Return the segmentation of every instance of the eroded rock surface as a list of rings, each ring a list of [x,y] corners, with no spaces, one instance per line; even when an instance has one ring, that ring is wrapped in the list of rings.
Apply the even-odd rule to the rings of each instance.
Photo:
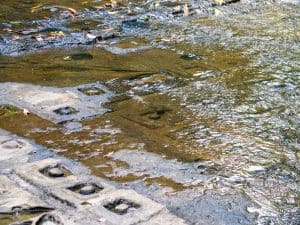
[[[20,223],[25,224],[64,224],[71,225],[87,223],[90,224],[121,224],[125,225],[149,223],[152,224],[152,217],[162,220],[166,217],[170,218],[165,220],[165,224],[171,224],[175,222],[178,224],[186,224],[183,220],[170,214],[164,206],[140,195],[132,190],[117,189],[112,184],[98,178],[90,176],[83,167],[69,160],[52,155],[52,158],[48,158],[41,160],[28,159],[31,157],[24,158],[24,162],[16,164],[12,163],[9,168],[0,169],[0,224],[3,225]],[[6,161],[14,162],[18,158],[18,154],[9,159],[4,155],[0,157],[1,164],[9,165]],[[48,151],[36,145],[32,145],[35,151],[29,151],[24,155],[39,154],[39,151]],[[7,133],[1,134],[1,139],[13,138],[17,138]],[[126,204],[126,209],[115,203],[121,201]],[[18,139],[26,145],[30,145],[26,139]],[[18,145],[11,145],[10,149],[18,150]],[[1,148],[7,144],[1,142]],[[12,169],[8,173],[7,169]],[[112,204],[112,208],[107,206]],[[58,171],[50,171],[55,169]],[[56,176],[52,176],[53,172]]]
[[[14,105],[20,108],[24,108],[44,118],[57,123],[61,122],[74,120],[77,121],[85,118],[103,114],[109,110],[105,108],[102,105],[108,102],[109,98],[113,96],[113,93],[103,86],[99,84],[94,84],[90,87],[87,85],[71,88],[56,88],[36,86],[28,84],[8,83],[0,83],[0,94],[7,97],[0,99],[0,104],[9,104]],[[87,95],[81,91],[84,88],[95,88],[97,87],[104,92],[99,95]]]

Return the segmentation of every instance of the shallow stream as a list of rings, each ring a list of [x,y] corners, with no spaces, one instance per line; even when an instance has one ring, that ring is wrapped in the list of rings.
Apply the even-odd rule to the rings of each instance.
[[[152,28],[143,35],[138,33],[115,39],[105,48],[94,46],[66,49],[43,50],[14,57],[0,55],[0,82],[17,82],[58,88],[79,86],[83,84],[98,83],[106,87],[116,95],[104,106],[110,111],[103,115],[85,119],[81,121],[69,121],[56,124],[34,114],[24,115],[22,109],[6,106],[0,108],[0,128],[31,139],[40,144],[86,165],[95,175],[119,182],[164,204],[173,212],[187,220],[191,224],[300,224],[300,142],[300,48],[299,17],[300,7],[298,1],[256,3],[252,1],[248,4],[243,2],[208,9],[203,17],[195,15],[157,25],[157,30]],[[10,0],[0,11],[0,21],[12,20],[6,9],[17,8]],[[59,4],[55,1],[21,1],[31,9],[38,4]],[[70,6],[82,11],[82,1],[72,1]],[[30,13],[23,12],[17,20],[31,20]],[[111,50],[134,49],[126,54],[118,54]],[[96,1],[86,1],[85,6],[101,5]],[[60,6],[68,3],[63,1],[59,1]],[[148,48],[137,49],[140,45]]]

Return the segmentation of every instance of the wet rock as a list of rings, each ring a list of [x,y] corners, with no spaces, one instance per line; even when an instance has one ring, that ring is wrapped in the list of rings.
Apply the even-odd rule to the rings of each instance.
[[[81,184],[77,184],[71,187],[66,188],[74,192],[78,193],[82,195],[88,195],[92,194],[97,193],[105,188],[94,183],[79,183]]]
[[[148,116],[148,118],[152,120],[157,120],[161,118],[161,116],[157,113],[155,113]]]
[[[195,14],[195,12],[192,6],[190,5],[185,4],[183,5],[178,5],[173,7],[172,14],[173,15],[178,17],[179,16],[190,16]]]
[[[78,90],[88,96],[100,95],[105,93],[102,89],[95,87],[88,87],[84,88],[79,88]]]
[[[262,166],[249,166],[246,170],[247,172],[252,173],[260,173],[265,171],[265,168]]]
[[[180,56],[181,59],[188,60],[198,60],[202,59],[202,57],[198,55],[194,54],[184,54]]]
[[[221,169],[220,165],[218,165],[212,162],[208,161],[202,161],[204,162],[200,162],[197,166],[198,169],[200,174],[204,174],[209,175],[214,174],[220,170]]]
[[[107,32],[103,33],[101,35],[97,36],[96,40],[99,42],[99,41],[103,41],[113,39],[118,37],[118,34],[113,32]]]
[[[14,149],[21,148],[25,146],[25,143],[22,142],[18,140],[10,139],[8,140],[3,141],[0,143],[2,148],[9,149]]]
[[[92,185],[87,185],[83,187],[82,187],[79,192],[79,193],[83,195],[87,195],[95,193],[96,191],[95,187]]]
[[[261,114],[271,111],[273,108],[271,104],[265,102],[261,102],[257,104],[256,105],[254,111],[254,113],[259,114]]]
[[[111,46],[106,46],[108,45],[102,47],[107,51],[117,55],[125,55],[131,53],[139,52],[152,48],[151,46],[140,46],[132,48],[123,48]]]
[[[35,85],[15,83],[10,83],[0,83],[0,96],[5,95],[5,98],[0,98],[0,104],[5,104],[13,102],[18,108],[25,108],[29,111],[45,119],[47,119],[57,123],[68,121],[78,121],[84,118],[102,114],[108,111],[103,104],[109,101],[109,98],[114,95],[114,94],[102,85],[97,83],[66,88],[60,88],[44,87]],[[96,98],[92,96],[87,96],[79,93],[78,89],[79,89],[89,87],[97,87],[106,92]]]
[[[74,186],[76,190],[79,194],[86,195],[102,190],[102,186],[97,184],[101,182],[105,190],[101,196],[81,196],[71,193],[66,188],[66,184],[80,181],[88,172],[84,173],[82,168],[71,160],[53,157],[42,161],[35,161],[22,167],[15,168],[17,175],[11,174],[10,179],[17,179],[13,181],[5,176],[0,176],[0,208],[12,208],[17,215],[22,211],[31,213],[46,212],[43,216],[35,214],[32,219],[35,225],[88,224],[97,224],[101,221],[107,223],[104,221],[109,220],[108,224],[137,224],[144,221],[154,224],[152,220],[153,215],[162,217],[163,218],[172,216],[174,221],[175,216],[169,215],[169,211],[165,207],[142,196],[131,190],[115,190],[115,188],[104,181],[94,177],[88,176],[88,178],[93,180],[93,183],[80,183]],[[41,176],[40,172],[51,174],[55,172],[55,176],[62,171],[67,170],[64,166],[71,168],[75,175],[68,179],[46,179]],[[47,212],[49,208],[39,206],[35,207],[30,206],[33,202],[36,206],[36,199],[40,200],[39,198],[47,199],[50,205],[55,205],[56,209],[50,213]],[[119,215],[131,214],[118,219],[112,213],[108,214],[107,210],[103,210],[103,204],[106,204],[107,209]],[[133,217],[139,217],[132,222],[131,213],[140,207],[141,204],[146,208],[139,210]],[[82,202],[93,204],[93,211],[88,207],[77,207],[79,204],[83,206]],[[21,189],[28,189],[36,194],[34,196],[28,192]],[[22,205],[15,206],[15,202],[21,202]],[[28,197],[22,193],[27,193]],[[162,215],[161,211],[165,212]],[[11,218],[8,218],[9,223]],[[168,222],[167,224],[173,224]]]
[[[122,27],[125,28],[147,28],[148,24],[144,21],[146,20],[142,20],[138,18],[134,18],[132,19],[127,20],[123,21],[122,22]]]
[[[272,86],[274,88],[278,88],[279,89],[280,88],[284,88],[288,86],[284,83],[273,83]]]
[[[236,175],[238,174],[234,175],[226,179],[228,181],[231,183],[236,184],[241,184],[245,182],[247,180],[244,178],[240,176],[242,175]]]
[[[0,170],[4,169],[8,166],[7,163],[10,166],[16,165],[20,165],[28,161],[28,157],[27,154],[31,152],[34,152],[36,149],[33,145],[29,144],[21,139],[13,138],[15,137],[4,136],[0,136],[0,153],[1,151],[0,158]]]
[[[72,172],[63,165],[62,165],[59,163],[55,164],[57,165],[51,165],[51,164],[39,170],[40,173],[44,175],[52,178],[65,177],[66,177],[72,174]]]
[[[61,169],[57,168],[52,168],[48,170],[48,173],[50,177],[63,177],[64,175],[64,173]]]
[[[31,219],[25,220],[24,216],[28,218],[31,214],[32,217],[36,216],[41,213],[48,212],[53,210],[53,208],[44,203],[37,195],[34,195],[26,190],[25,189],[22,182],[17,184],[13,181],[8,178],[7,175],[0,175],[0,224],[9,224],[11,217],[15,222],[18,218],[19,221],[11,224],[20,225],[31,224]],[[26,188],[31,188],[31,186],[26,183]],[[4,215],[4,221],[2,220]],[[5,219],[8,218],[8,220]]]
[[[119,211],[123,211],[128,209],[128,205],[123,203],[124,204],[121,204],[115,207],[115,209]]]
[[[85,38],[90,40],[91,43],[96,44],[102,46],[101,43],[107,43],[104,41],[108,41],[116,38],[120,36],[119,35],[118,31],[112,28],[111,29],[95,30],[90,31],[85,33]]]
[[[285,127],[280,129],[280,132],[282,136],[285,141],[289,141],[298,140],[300,136],[300,130],[298,129],[294,129],[289,127],[287,128],[286,129]]]
[[[144,76],[141,80],[143,84],[148,84],[161,83],[169,81],[173,81],[174,79],[175,78],[170,75],[162,73],[159,74],[154,74],[150,76],[145,77]]]
[[[214,4],[213,2],[212,5],[213,6],[228,5],[235,3],[237,3],[241,1],[242,0],[215,0]]]
[[[241,193],[235,193],[231,195],[227,195],[223,196],[212,191],[208,191],[204,196],[197,197],[189,200],[184,198],[184,197],[177,202],[171,207],[178,212],[182,213],[185,217],[188,224],[202,224],[235,225],[249,225],[253,224],[254,218],[257,216],[246,212],[246,206],[254,205],[247,196]]]
[[[95,130],[92,133],[95,135],[101,135],[108,134],[113,135],[120,134],[122,131],[120,129],[116,128],[99,128]]]
[[[54,110],[55,113],[63,116],[66,115],[76,114],[78,112],[75,108],[67,106],[68,107],[64,107]]]
[[[142,74],[129,77],[130,78],[114,80],[114,81],[115,82],[107,84],[110,86],[114,89],[118,88],[123,93],[127,91],[128,94],[132,96],[135,95],[142,96],[158,92],[163,92],[172,88],[179,84],[178,80],[176,79],[174,75],[171,74],[166,72],[161,72],[163,73],[156,73]]]
[[[41,216],[36,223],[36,225],[62,225],[64,224],[60,218],[56,215],[48,214],[44,214],[46,215]]]
[[[202,104],[205,105],[209,105],[214,103],[214,100],[210,99],[204,99],[206,100],[202,100]]]
[[[67,26],[75,30],[86,30],[86,31],[90,30],[91,27],[95,27],[100,24],[101,24],[101,21],[96,20],[92,19],[80,19],[74,18],[74,19],[67,23]]]
[[[115,200],[114,202],[104,205],[104,207],[113,212],[120,215],[124,215],[124,214],[128,213],[129,209],[134,208],[132,209],[137,209],[141,206],[133,202],[129,201],[125,199],[118,199],[120,200]]]

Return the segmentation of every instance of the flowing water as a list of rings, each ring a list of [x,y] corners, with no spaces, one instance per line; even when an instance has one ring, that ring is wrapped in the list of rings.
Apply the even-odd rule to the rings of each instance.
[[[149,36],[124,38],[111,45],[121,49],[150,45],[156,48],[125,54],[114,54],[100,48],[82,48],[59,50],[41,51],[16,57],[0,56],[0,82],[16,82],[55,87],[72,87],[87,83],[101,83],[117,95],[105,106],[111,111],[103,115],[74,122],[55,124],[33,114],[24,117],[21,109],[3,106],[0,111],[0,128],[27,137],[63,155],[79,161],[91,169],[92,173],[137,189],[158,201],[175,204],[176,196],[185,199],[203,196],[210,191],[222,195],[236,195],[236,201],[240,201],[237,193],[241,193],[251,204],[247,205],[243,212],[255,216],[244,220],[223,221],[215,224],[300,224],[300,148],[299,144],[300,130],[300,81],[299,4],[293,3],[252,5],[245,8],[238,6],[220,8],[210,16],[186,18],[179,22],[167,23]],[[177,213],[193,224],[206,224],[198,218],[191,212],[180,211],[181,204]],[[22,1],[28,9],[44,1]],[[0,21],[13,19],[2,8],[0,16]],[[82,7],[83,1],[73,1],[68,7]],[[176,36],[176,41],[157,42],[157,38],[164,39]],[[160,190],[163,194],[150,194],[151,190]],[[137,188],[139,184],[143,184],[144,192]],[[176,207],[169,206],[176,214]],[[17,7],[6,3],[6,7]],[[60,0],[59,5],[68,3]],[[50,4],[59,4],[53,0]],[[100,4],[95,1],[88,4]],[[28,19],[28,13],[22,17]],[[184,193],[193,193],[189,197]]]

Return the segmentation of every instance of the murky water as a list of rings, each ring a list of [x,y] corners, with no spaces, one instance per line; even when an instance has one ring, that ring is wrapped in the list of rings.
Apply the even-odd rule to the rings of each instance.
[[[162,46],[167,49],[151,49],[125,55],[116,55],[101,49],[88,48],[60,51],[44,51],[15,58],[0,56],[0,82],[18,82],[57,87],[76,86],[85,83],[100,82],[118,95],[105,106],[112,111],[100,117],[86,119],[80,123],[54,124],[35,115],[24,116],[21,110],[2,108],[0,112],[0,127],[31,139],[66,156],[77,160],[88,166],[94,174],[103,177],[130,185],[135,182],[142,182],[147,189],[159,184],[161,190],[167,190],[163,195],[178,195],[192,189],[203,195],[210,189],[224,195],[240,192],[249,197],[253,205],[247,208],[247,212],[256,215],[256,224],[299,224],[300,197],[299,193],[300,153],[299,141],[300,131],[300,96],[299,31],[296,25],[299,21],[299,5],[286,5],[285,7],[272,5],[263,6],[260,13],[250,8],[238,13],[229,8],[222,8],[221,15],[187,20],[175,29],[177,35],[185,40],[179,44],[169,43]],[[151,42],[143,39],[129,39],[115,45],[120,48],[130,48],[138,42],[145,46]],[[172,30],[166,26],[164,31],[167,35]],[[191,218],[190,223],[198,223]]]

